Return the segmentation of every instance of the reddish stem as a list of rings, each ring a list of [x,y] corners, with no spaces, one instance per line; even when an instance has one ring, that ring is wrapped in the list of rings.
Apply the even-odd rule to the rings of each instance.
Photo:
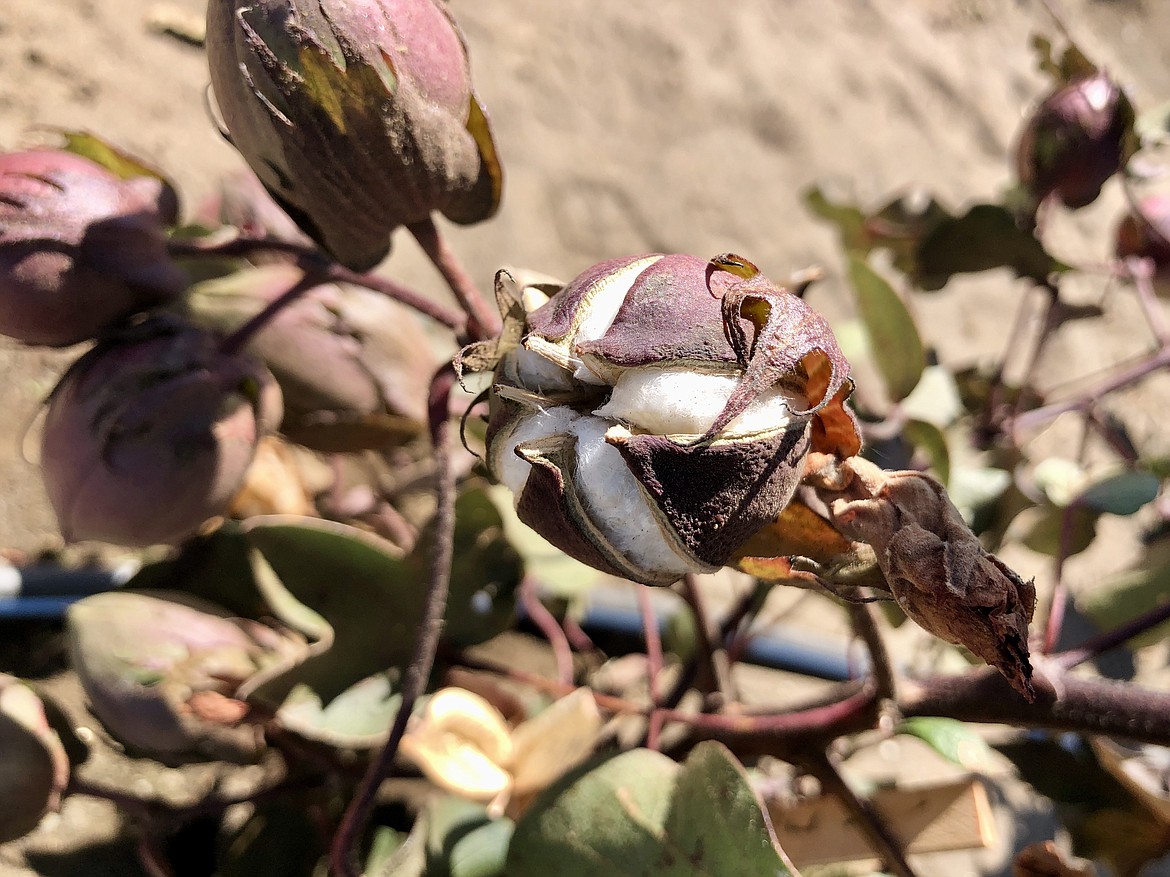
[[[405,670],[401,691],[402,701],[391,727],[388,740],[367,770],[357,791],[344,813],[330,850],[331,872],[340,877],[359,877],[360,871],[356,859],[357,849],[382,782],[388,775],[415,704],[425,690],[438,646],[449,588],[454,539],[456,486],[452,460],[452,430],[449,418],[449,396],[455,381],[454,369],[448,364],[441,369],[432,381],[428,403],[429,425],[435,456],[437,510],[434,519],[434,541],[432,545],[427,592],[411,659]]]
[[[552,650],[557,668],[558,679],[562,684],[572,686],[574,679],[574,671],[571,647],[562,627],[557,620],[539,598],[536,579],[527,575],[520,584],[519,593],[521,604],[529,617],[548,641]]]
[[[1063,569],[1071,548],[1072,532],[1074,522],[1081,507],[1078,503],[1074,502],[1062,510],[1057,554],[1054,559],[1054,587],[1052,599],[1049,609],[1041,650],[1042,654],[1051,654],[1057,647],[1066,614],[1069,597],[1068,587],[1063,578]]]
[[[660,677],[663,667],[663,656],[661,638],[657,618],[648,586],[641,585],[637,587],[638,602],[646,646],[649,699],[656,708],[660,703]],[[657,712],[653,712],[650,717],[646,738],[646,748],[657,750],[659,746],[659,736],[661,721]]]
[[[706,607],[695,576],[688,573],[680,580],[680,593],[693,612],[699,656],[702,662],[706,677],[700,676],[700,682],[706,691],[718,695],[718,708],[735,700],[726,653],[716,641],[718,629],[712,626]]]
[[[1034,409],[1016,416],[1011,425],[1013,430],[1021,430],[1038,427],[1054,419],[1063,413],[1088,409],[1103,397],[1140,380],[1157,370],[1170,366],[1170,347],[1164,347],[1126,368],[1103,380],[1089,390],[1071,399]]]
[[[895,699],[897,692],[895,672],[876,620],[872,605],[867,603],[848,603],[848,610],[854,632],[865,644],[869,653],[871,669],[877,688],[877,696],[886,700]]]
[[[1052,660],[1063,669],[1069,669],[1120,646],[1170,619],[1170,602],[1166,602],[1110,631],[1102,633],[1087,640],[1076,648],[1053,655]]]
[[[326,273],[314,266],[308,266],[302,276],[287,290],[221,340],[219,345],[220,351],[226,355],[234,355],[245,349],[254,336],[262,329],[282,310],[325,282]]]
[[[264,251],[285,253],[294,257],[299,267],[307,273],[316,273],[320,275],[318,283],[330,282],[356,285],[390,297],[457,332],[461,332],[467,323],[464,316],[431,300],[427,297],[396,282],[371,273],[358,273],[336,263],[314,248],[284,241],[238,236],[225,241],[168,240],[168,251],[174,257],[243,257]]]
[[[467,330],[472,340],[485,340],[498,336],[502,328],[501,318],[480,293],[478,288],[444,237],[439,231],[431,217],[407,227],[443,277],[468,316]]]
[[[882,860],[888,871],[898,877],[917,877],[905,857],[904,845],[893,833],[886,821],[868,800],[861,798],[845,780],[829,756],[823,750],[812,754],[802,762],[808,771],[819,780],[824,791],[837,797],[852,815],[856,826],[869,842],[874,851]]]

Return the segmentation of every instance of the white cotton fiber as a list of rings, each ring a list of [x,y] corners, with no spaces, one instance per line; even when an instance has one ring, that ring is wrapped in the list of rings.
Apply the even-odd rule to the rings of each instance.
[[[645,495],[630,472],[617,449],[605,442],[605,434],[610,424],[598,417],[584,416],[573,423],[572,432],[577,436],[578,472],[576,484],[591,518],[611,543],[634,563],[644,568],[677,573],[680,577],[691,568],[668,544],[659,527]]]
[[[583,305],[587,310],[587,314],[580,324],[572,341],[573,345],[598,339],[609,329],[634,282],[645,269],[659,260],[662,256],[656,255],[634,262],[622,269],[614,272],[596,285]],[[601,384],[601,380],[578,362],[573,376],[584,383]]]
[[[512,491],[514,498],[518,502],[532,468],[531,464],[517,455],[514,449],[521,443],[569,432],[570,426],[581,416],[573,409],[561,406],[549,409],[538,410],[518,420],[518,426],[502,441],[497,441],[497,449],[492,462],[492,468],[497,478]]]
[[[502,373],[505,378],[528,390],[539,393],[551,393],[568,391],[574,387],[570,375],[564,368],[538,353],[521,346],[510,351],[502,362]]]
[[[607,403],[593,413],[651,433],[665,435],[701,435],[707,431],[722,411],[739,381],[739,376],[698,373],[691,370],[642,367],[627,370],[622,373]],[[750,405],[747,410],[730,423],[723,434],[746,434],[779,428],[787,422],[788,414],[787,396],[774,387]]]

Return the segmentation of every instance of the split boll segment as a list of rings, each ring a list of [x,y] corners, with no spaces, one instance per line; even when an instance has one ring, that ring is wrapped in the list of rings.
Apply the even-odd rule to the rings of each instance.
[[[248,356],[223,352],[216,337],[170,318],[155,317],[102,341],[71,366],[48,400],[42,435],[41,472],[63,536],[69,541],[93,539],[129,546],[177,543],[193,535],[208,519],[223,514],[242,484],[260,438],[280,424],[282,408],[278,386],[264,367]]]
[[[562,288],[520,281],[506,270],[497,275],[497,296],[523,302],[523,327],[506,327],[504,337],[523,338],[500,356],[490,396],[487,459],[491,473],[514,492],[519,517],[558,548],[597,569],[646,584],[667,585],[689,572],[710,572],[722,567],[754,532],[776,517],[794,494],[810,448],[850,457],[860,449],[854,418],[843,405],[852,387],[848,366],[827,323],[793,293],[775,286],[747,261],[727,254],[708,261],[685,255],[653,254],[601,262]]]
[[[485,111],[473,92],[465,45],[443,2],[432,0],[210,0],[206,44],[215,99],[231,141],[271,193],[305,231],[339,261],[356,271],[372,268],[389,252],[389,234],[400,226],[424,221],[437,210],[456,223],[475,223],[494,215],[501,195],[502,175]]]
[[[174,196],[163,181],[147,176],[123,179],[88,159],[63,150],[41,149],[0,155],[0,333],[32,345],[65,346],[91,339],[126,317],[177,297],[188,285],[187,277],[168,256],[166,226],[176,222]]]

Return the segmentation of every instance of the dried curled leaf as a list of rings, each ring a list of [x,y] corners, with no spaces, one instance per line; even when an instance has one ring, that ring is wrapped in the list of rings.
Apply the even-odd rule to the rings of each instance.
[[[1012,873],[1013,877],[1095,877],[1097,872],[1090,863],[1071,859],[1059,850],[1053,841],[1044,841],[1031,844],[1019,852],[1013,864]]]
[[[887,472],[859,457],[836,463],[825,455],[811,461],[806,480],[817,488],[829,508],[835,526],[848,538],[869,543],[876,550],[878,563],[892,593],[907,615],[928,631],[952,643],[962,645],[998,669],[1018,692],[1031,702],[1034,698],[1027,641],[1028,627],[1035,607],[1035,588],[983,548],[947,496],[941,484],[931,477],[915,471]]]

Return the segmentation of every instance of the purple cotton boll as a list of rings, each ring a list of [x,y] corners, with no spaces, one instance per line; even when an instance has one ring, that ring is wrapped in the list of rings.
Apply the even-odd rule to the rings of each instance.
[[[1072,81],[1047,97],[1028,120],[1017,147],[1016,160],[1019,181],[1037,205],[1051,195],[1072,210],[1082,208],[1096,200],[1104,183],[1122,168],[1132,148],[1130,141],[1134,112],[1129,100],[1115,81],[1103,71]]]
[[[1170,266],[1170,195],[1151,195],[1141,199],[1137,206],[1137,212],[1125,215],[1118,226],[1116,252],[1119,258],[1136,257],[1151,259],[1159,272],[1165,272]]]
[[[384,414],[424,423],[428,384],[442,357],[431,347],[418,319],[403,305],[378,293],[354,286],[325,283],[314,288],[284,308],[249,341],[246,351],[264,361],[281,386],[285,410],[285,430],[295,433],[298,425]],[[184,302],[189,317],[198,324],[222,333],[230,333],[301,280],[302,270],[286,262],[261,266],[195,285]]]
[[[63,346],[93,338],[125,317],[171,299],[187,287],[187,278],[167,254],[165,230],[169,200],[164,182],[148,176],[124,180],[86,158],[64,151],[46,149],[0,155],[0,332],[28,344]]]
[[[502,298],[523,301],[526,313],[522,344],[505,351],[496,369],[487,437],[489,469],[515,493],[518,517],[559,548],[595,568],[647,584],[667,585],[688,572],[710,572],[727,563],[737,548],[786,506],[800,480],[807,451],[855,453],[859,444],[853,419],[842,406],[851,387],[846,363],[826,322],[795,295],[771,284],[751,265],[730,254],[708,261],[689,256],[652,254],[600,263],[554,294],[516,283],[506,271],[497,276]],[[770,315],[750,332],[739,326],[753,313]]]
[[[0,802],[0,844],[18,838],[33,830],[48,811],[56,810],[69,779],[70,767],[68,756],[58,735],[50,726],[43,703],[33,690],[16,678],[0,673]]]
[[[280,419],[279,391],[269,372],[248,356],[222,354],[213,335],[161,318],[97,345],[68,371],[50,397],[44,424],[41,467],[49,497],[66,540],[97,539],[130,546],[176,543],[194,534],[207,519],[223,513],[242,483],[260,437],[275,428]]]
[[[484,111],[472,91],[465,46],[444,4],[432,0],[214,0],[208,4],[207,50],[214,93],[225,126],[235,146],[275,198],[306,232],[342,263],[356,270],[369,270],[389,252],[389,235],[395,228],[424,220],[437,210],[458,223],[475,223],[493,215],[499,203],[502,175]]]
[[[68,610],[67,629],[71,658],[95,714],[116,738],[137,749],[162,757],[198,752],[207,755],[232,758],[251,756],[259,746],[255,731],[247,726],[248,705],[234,697],[239,686],[279,656],[297,648],[293,640],[283,644],[274,632],[255,622],[230,617],[224,610],[186,594],[122,592],[100,593],[77,602]]]

